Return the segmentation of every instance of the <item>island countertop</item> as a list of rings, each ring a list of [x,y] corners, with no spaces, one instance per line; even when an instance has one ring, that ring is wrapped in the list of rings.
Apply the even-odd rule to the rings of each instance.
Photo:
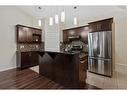
[[[38,52],[42,53],[40,52],[45,53],[52,53],[65,54],[73,55],[76,54],[80,54],[80,52],[78,51],[36,51]]]

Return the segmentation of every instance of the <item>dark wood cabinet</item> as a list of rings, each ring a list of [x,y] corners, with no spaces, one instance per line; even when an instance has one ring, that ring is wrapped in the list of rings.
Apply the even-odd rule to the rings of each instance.
[[[41,34],[33,34],[32,36],[33,36],[32,38],[32,42],[35,43],[41,43]]]
[[[21,69],[30,67],[35,66],[39,64],[39,57],[36,51],[31,51],[23,52],[17,51],[17,67]]]
[[[26,32],[27,40],[25,41],[29,43],[32,42],[32,33],[31,29],[28,28]]]
[[[88,34],[89,32],[93,32],[108,31],[112,31],[112,28],[113,18],[108,18],[110,19],[106,19],[98,21],[88,23],[89,25],[78,27],[67,29],[63,30],[63,43],[66,43],[64,44],[69,43],[69,39],[67,38],[71,35],[69,34],[73,34],[72,33],[81,37],[81,41],[82,41],[87,44],[88,44]]]
[[[30,62],[31,66],[39,65],[39,56],[37,52],[35,51],[31,51],[30,59],[31,57]]]
[[[72,36],[79,36],[81,41],[87,44],[88,42],[88,33],[90,30],[89,31],[89,26],[87,25],[88,26],[83,26],[69,29],[63,30],[63,43],[66,43],[64,44],[69,43],[69,38],[67,37]]]
[[[19,56],[21,60],[21,63],[18,64],[20,64],[20,68],[24,68],[30,66],[30,59],[29,52],[21,52],[21,56],[20,54]]]
[[[108,18],[110,19],[106,19],[102,20],[89,23],[89,25],[91,32],[95,32],[106,31],[112,31],[112,28],[113,18]]]
[[[17,35],[17,41],[22,43],[23,42],[27,42],[27,33],[23,27],[21,27],[17,26],[17,32],[18,30]]]
[[[88,58],[88,56],[83,56],[85,57],[80,58],[79,70],[79,74],[80,84],[81,85],[85,84],[86,81],[85,80],[87,76],[87,72],[86,74],[87,70]]]
[[[41,49],[42,41],[42,30],[37,28],[27,26],[21,25],[17,24],[19,25],[16,25],[16,30],[17,36],[16,34],[17,40],[17,67],[22,69],[25,68],[34,66],[39,64],[39,57],[37,53],[36,52],[36,51]]]
[[[90,31],[89,26],[84,26],[86,27],[81,28],[80,33],[82,43],[83,42],[86,44],[88,44],[88,34]]]
[[[68,36],[68,32],[65,30],[63,30],[63,43],[68,43],[69,41]]]
[[[17,31],[17,43],[41,43],[42,41],[41,42],[42,37],[41,39],[42,30],[37,28],[30,27],[22,25],[16,25],[16,31],[17,29],[16,33]]]

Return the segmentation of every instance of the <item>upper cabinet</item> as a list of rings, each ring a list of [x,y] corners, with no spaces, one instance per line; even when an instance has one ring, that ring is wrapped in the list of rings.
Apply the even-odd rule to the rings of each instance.
[[[63,43],[69,43],[70,39],[77,39],[78,38],[79,39],[83,42],[87,44],[88,42],[88,33],[90,30],[89,31],[89,26],[81,26],[83,27],[78,27],[69,29],[63,30]]]
[[[68,35],[68,31],[64,30],[63,31],[63,43],[68,43],[69,42]]]
[[[27,40],[27,35],[26,28],[21,27],[17,26],[17,41],[20,42],[26,42]]]
[[[43,30],[36,28],[31,27],[20,25],[16,25],[17,38],[17,42],[20,43],[40,43],[42,38],[41,39],[42,31]]]
[[[112,28],[113,18],[108,18],[110,19],[106,19],[102,20],[89,23],[88,23],[90,27],[90,31],[93,32],[107,31],[112,31]]]
[[[82,42],[85,42],[83,43],[88,44],[88,33],[91,32],[95,32],[108,31],[112,31],[112,28],[113,18],[108,18],[110,19],[106,19],[98,21],[87,23],[90,25],[78,27],[69,29],[63,30],[63,43],[69,43],[70,39],[68,38],[73,38],[80,37]]]

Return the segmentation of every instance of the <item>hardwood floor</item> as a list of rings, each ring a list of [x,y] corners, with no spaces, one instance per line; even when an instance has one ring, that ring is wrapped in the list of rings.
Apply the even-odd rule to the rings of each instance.
[[[34,71],[30,69],[19,70],[17,69],[12,69],[10,70],[5,71],[1,72],[0,73],[0,89],[68,89],[62,86],[63,85],[58,84],[51,80],[45,77],[40,75]],[[88,84],[86,84],[86,86],[82,89],[100,89],[96,87]]]

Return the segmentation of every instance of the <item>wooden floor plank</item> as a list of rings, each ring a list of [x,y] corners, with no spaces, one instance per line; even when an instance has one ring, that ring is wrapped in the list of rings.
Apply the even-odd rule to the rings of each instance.
[[[6,71],[0,72],[0,89],[66,89],[68,88],[64,87],[61,85],[45,77],[40,75],[34,71],[30,69],[19,70],[17,69],[10,69],[12,70],[8,70]],[[82,88],[85,89],[100,89],[96,87],[88,84],[87,83],[86,87]]]

